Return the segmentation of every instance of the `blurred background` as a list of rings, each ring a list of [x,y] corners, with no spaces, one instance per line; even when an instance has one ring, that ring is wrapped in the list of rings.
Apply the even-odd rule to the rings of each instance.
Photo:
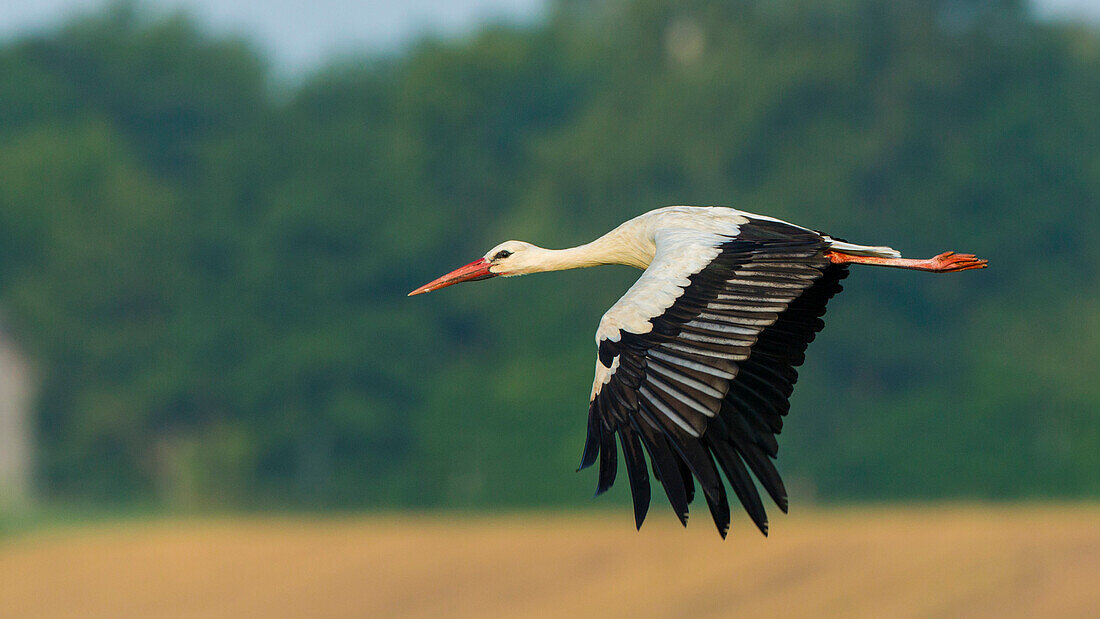
[[[781,440],[780,463],[796,510],[818,511],[790,534],[836,525],[838,537],[888,516],[857,504],[900,503],[904,522],[959,518],[981,532],[991,519],[1022,527],[1005,537],[1066,550],[1051,568],[1100,575],[1100,220],[1100,1],[638,0],[281,1],[277,2],[9,0],[0,9],[0,562],[23,571],[48,552],[94,543],[58,524],[117,526],[116,537],[167,517],[166,537],[186,539],[180,528],[232,515],[241,531],[277,512],[282,527],[306,527],[327,512],[353,519],[347,540],[393,529],[407,535],[457,518],[463,527],[549,527],[539,541],[577,526],[622,540],[623,549],[689,539],[731,561],[747,542],[763,561],[771,554],[743,519],[723,546],[699,513],[690,535],[678,531],[671,511],[657,504],[643,533],[632,532],[625,482],[593,501],[594,473],[574,474],[583,442],[597,320],[638,274],[623,266],[474,284],[408,300],[406,292],[514,237],[554,248],[586,242],[630,217],[666,204],[721,204],[780,217],[861,243],[890,245],[916,257],[957,249],[990,259],[990,270],[949,277],[858,269],[829,308],[828,326],[810,350]],[[1063,546],[1034,536],[1069,517]],[[1036,565],[1035,548],[995,563]],[[425,611],[412,596],[382,612]],[[373,537],[359,550],[367,561],[381,552]],[[968,504],[962,512],[913,504]]]

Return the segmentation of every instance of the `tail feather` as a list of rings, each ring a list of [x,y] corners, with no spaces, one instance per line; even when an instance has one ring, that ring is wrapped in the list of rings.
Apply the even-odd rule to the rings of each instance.
[[[852,255],[881,257],[886,258],[897,258],[901,257],[901,253],[893,248],[882,246],[868,246],[855,244],[837,240],[827,236],[825,238],[829,245],[829,248],[841,252]]]

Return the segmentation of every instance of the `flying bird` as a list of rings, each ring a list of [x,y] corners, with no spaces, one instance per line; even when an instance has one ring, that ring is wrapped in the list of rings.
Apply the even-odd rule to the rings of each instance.
[[[644,270],[641,276],[603,316],[596,331],[597,356],[588,417],[587,437],[578,471],[598,462],[597,495],[609,490],[617,476],[617,437],[632,495],[636,527],[641,527],[650,504],[649,466],[685,527],[697,482],[719,532],[724,538],[729,530],[730,510],[722,475],[760,531],[767,536],[768,517],[751,473],[784,514],[788,507],[787,492],[773,461],[777,454],[777,439],[807,346],[822,328],[827,301],[840,292],[850,264],[863,264],[942,273],[984,268],[988,261],[948,251],[929,259],[906,259],[890,247],[857,245],[782,220],[723,207],[669,206],[632,218],[591,243],[557,251],[514,240],[499,244],[482,257],[411,292],[409,297],[467,281],[618,263]]]

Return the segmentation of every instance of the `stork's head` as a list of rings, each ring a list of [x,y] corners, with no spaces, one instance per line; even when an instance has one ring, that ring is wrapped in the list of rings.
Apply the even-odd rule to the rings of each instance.
[[[482,280],[502,275],[506,276],[526,274],[537,271],[539,266],[538,255],[541,248],[526,242],[511,240],[495,246],[482,257],[412,291],[409,296],[425,293],[462,282]]]

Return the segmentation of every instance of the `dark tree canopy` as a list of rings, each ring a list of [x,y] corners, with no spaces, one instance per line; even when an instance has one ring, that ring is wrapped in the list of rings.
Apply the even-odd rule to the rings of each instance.
[[[1082,28],[1034,21],[1018,2],[710,1],[573,2],[559,1],[542,24],[491,28],[459,41],[424,41],[398,56],[332,64],[290,88],[278,86],[262,57],[246,42],[212,36],[183,16],[151,21],[127,6],[0,47],[0,212],[0,305],[6,325],[34,358],[42,383],[37,410],[37,482],[44,497],[61,500],[152,501],[171,506],[472,506],[584,504],[592,479],[571,473],[584,439],[596,322],[636,275],[625,268],[607,268],[485,283],[406,300],[410,289],[512,237],[558,247],[588,241],[626,218],[665,204],[723,204],[796,221],[859,242],[890,245],[917,256],[954,248],[988,257],[992,268],[978,275],[935,278],[854,268],[804,366],[784,429],[781,467],[793,499],[1100,496],[1100,237],[1100,36]]]

